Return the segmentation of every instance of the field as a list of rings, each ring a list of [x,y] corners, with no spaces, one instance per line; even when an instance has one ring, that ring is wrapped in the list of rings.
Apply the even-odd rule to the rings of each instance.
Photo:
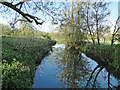
[[[101,45],[102,44],[106,44],[110,45],[111,44],[111,40],[109,38],[107,41],[106,39],[104,43],[104,40],[100,40]],[[119,42],[117,41],[115,41],[114,44],[119,44]],[[90,38],[89,41],[90,42],[92,43],[92,40]],[[95,43],[97,43],[97,40],[95,40]]]

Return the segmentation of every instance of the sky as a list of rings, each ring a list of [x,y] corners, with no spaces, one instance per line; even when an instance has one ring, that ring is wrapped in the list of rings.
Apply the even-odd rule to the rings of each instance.
[[[118,2],[113,2],[109,5],[108,9],[111,10],[110,18],[111,24],[112,22],[112,27],[109,29],[111,29],[111,33],[113,33],[114,27],[114,26],[118,17]]]
[[[110,19],[110,21],[113,23],[111,24],[115,24],[115,22],[118,16],[118,0],[113,1],[115,2],[111,2],[108,8],[111,12]],[[34,22],[34,26],[38,29],[42,31],[48,32],[52,32],[58,25],[54,25],[50,22],[52,21],[45,21],[47,22],[43,23],[43,25],[39,26],[41,25],[35,25],[35,24]],[[10,19],[6,19],[1,16],[1,13],[0,16],[0,23],[4,24],[8,24],[8,23]],[[42,17],[44,16],[42,15],[41,15]],[[111,0],[109,0],[109,1],[110,1]],[[113,28],[112,27],[112,29],[113,29]]]
[[[114,22],[118,17],[118,3],[116,2],[112,2],[109,6],[108,8],[112,11],[111,12],[110,20]]]

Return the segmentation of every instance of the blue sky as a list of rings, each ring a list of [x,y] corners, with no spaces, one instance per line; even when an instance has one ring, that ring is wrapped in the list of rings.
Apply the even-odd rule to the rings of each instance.
[[[111,2],[108,8],[111,12],[110,19],[110,20],[112,23],[113,24],[114,24],[118,16],[118,2],[116,0],[115,2]],[[52,25],[49,20],[48,22],[44,23],[42,28],[40,29],[45,29],[47,30],[45,31],[50,31],[46,29],[48,29],[49,29],[51,25],[51,29],[55,28],[57,26],[52,26]],[[2,18],[1,14],[0,17],[0,23],[7,24],[9,23],[7,22],[11,19],[6,19]],[[36,27],[40,27],[42,26],[37,26],[34,24]],[[39,14],[39,16],[42,15],[43,18],[43,15],[42,14]],[[44,30],[42,30],[44,31],[46,30]],[[56,5],[57,5],[57,4],[56,3]],[[47,26],[47,27],[46,28],[46,26]]]
[[[110,18],[113,22],[114,21],[118,18],[118,2],[114,2],[110,3],[110,4],[108,8],[111,10],[111,14]]]

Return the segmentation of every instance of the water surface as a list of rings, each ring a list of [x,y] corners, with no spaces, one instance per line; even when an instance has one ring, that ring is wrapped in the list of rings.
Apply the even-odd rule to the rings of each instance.
[[[93,60],[89,58],[84,54],[82,53],[81,55],[80,51],[76,50],[65,49],[65,45],[63,44],[55,44],[57,45],[53,46],[53,52],[51,52],[51,54],[43,59],[41,63],[37,69],[35,73],[33,88],[75,88],[79,87],[80,88],[84,88],[86,85],[90,77],[92,72],[94,71],[95,67],[97,67],[98,64]],[[94,87],[107,88],[108,88],[108,73],[106,69],[104,68],[103,68],[98,75],[96,80],[95,83]],[[110,75],[110,85],[111,87],[120,85],[120,80],[117,80],[114,76]],[[90,80],[88,86],[87,84],[87,88],[91,88],[93,84],[95,77],[98,72],[100,68],[98,68],[92,76],[92,78]]]

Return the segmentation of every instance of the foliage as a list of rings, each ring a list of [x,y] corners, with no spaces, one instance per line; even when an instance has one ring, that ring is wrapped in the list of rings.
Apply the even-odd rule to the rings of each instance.
[[[32,74],[32,75],[29,73],[34,73],[36,71],[31,70],[31,72],[29,66],[24,66],[24,64],[19,62],[20,61],[18,61],[14,59],[10,64],[5,60],[3,60],[2,71],[2,89],[6,89],[11,88],[13,89],[18,88],[31,88],[33,82],[31,78],[33,77],[30,77],[34,75]]]
[[[95,45],[89,44],[88,44],[84,47],[82,47],[81,51],[85,53],[85,54],[99,63],[103,63],[107,62],[109,65],[113,66],[116,70],[120,70],[120,59],[119,61],[120,55],[120,45],[118,44],[112,46],[108,44],[108,45],[101,44],[100,46],[96,44]]]
[[[119,70],[120,72],[120,44],[118,44],[114,46],[115,48],[115,50],[112,56],[114,60],[112,63],[112,65],[117,69],[115,70]]]
[[[55,43],[55,41],[43,39],[24,38],[16,37],[9,37],[3,36],[2,39],[2,46],[3,44],[2,51],[3,68],[2,73],[3,71],[3,77],[2,75],[3,81],[2,80],[3,86],[3,88],[31,88],[33,83],[33,79],[35,70],[35,66],[39,64],[41,61],[48,53],[51,49],[52,45],[56,44]],[[28,69],[28,71],[25,70],[25,72],[24,69]],[[23,70],[24,71],[18,72],[21,70]],[[17,60],[12,60],[15,59]]]
[[[43,37],[49,40],[51,40],[51,37],[47,34],[49,33],[46,33],[42,35]]]
[[[59,30],[66,36],[65,39],[66,45],[71,46],[69,47],[74,47],[78,44],[83,42],[82,41],[86,40],[86,32],[85,25],[84,16],[85,16],[83,11],[85,6],[85,2],[82,2],[76,1],[75,4],[72,0],[71,8],[65,7],[66,9],[64,13],[63,24],[61,24],[61,27],[64,29]]]

